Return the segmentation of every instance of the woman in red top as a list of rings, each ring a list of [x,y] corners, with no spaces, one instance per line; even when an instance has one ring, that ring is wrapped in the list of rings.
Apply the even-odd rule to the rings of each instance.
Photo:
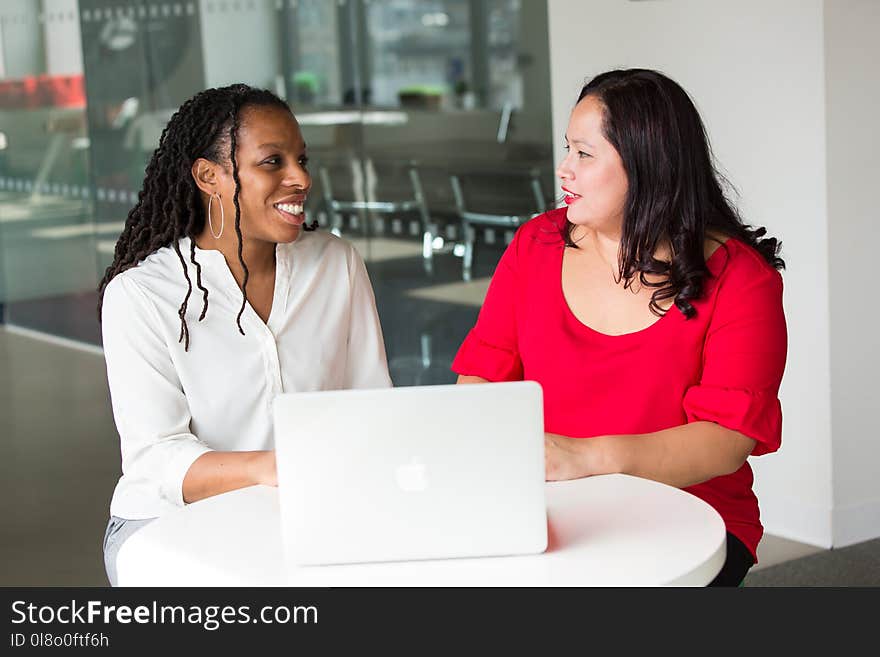
[[[452,365],[460,383],[529,379],[541,383],[544,392],[546,479],[561,480],[607,473],[627,473],[680,487],[708,502],[722,515],[728,532],[727,561],[713,584],[737,585],[756,561],[756,549],[763,532],[748,457],[778,450],[781,440],[781,408],[777,397],[787,349],[778,240],[745,225],[723,194],[701,119],[684,89],[656,71],[633,69],[602,73],[583,87],[565,135],[567,155],[558,168],[567,207],[542,214],[521,227],[499,262],[477,322],[464,341]]]

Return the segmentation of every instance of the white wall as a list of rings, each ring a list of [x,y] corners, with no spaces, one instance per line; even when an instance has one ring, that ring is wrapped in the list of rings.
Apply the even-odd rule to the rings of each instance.
[[[740,208],[747,222],[766,226],[772,234],[782,238],[786,269],[784,299],[789,332],[788,362],[781,392],[784,416],[783,445],[779,453],[752,459],[764,527],[770,533],[825,547],[832,546],[832,468],[827,198],[826,194],[825,87],[822,0],[670,0],[634,3],[624,0],[549,0],[549,17],[554,136],[561,143],[569,113],[584,79],[610,68],[645,67],[663,70],[690,92],[700,110],[722,170],[741,192]]]
[[[825,25],[829,251],[830,255],[831,401],[833,436],[833,462],[834,501],[833,544],[844,545],[870,538],[880,533],[880,437],[875,412],[880,394],[877,378],[880,371],[880,309],[875,292],[877,238],[880,233],[880,210],[877,203],[877,187],[880,182],[880,128],[877,121],[880,114],[880,43],[877,38],[880,21],[880,3],[875,0],[825,0]]]

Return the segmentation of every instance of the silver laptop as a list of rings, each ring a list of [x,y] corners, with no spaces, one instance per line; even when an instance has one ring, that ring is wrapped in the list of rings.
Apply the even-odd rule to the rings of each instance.
[[[547,546],[542,389],[534,382],[428,386],[281,394],[273,405],[282,534],[287,562],[296,565],[310,565],[510,555],[544,552]]]

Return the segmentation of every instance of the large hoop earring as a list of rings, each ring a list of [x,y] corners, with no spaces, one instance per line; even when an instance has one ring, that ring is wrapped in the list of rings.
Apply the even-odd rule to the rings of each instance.
[[[219,194],[214,193],[210,196],[208,208],[207,210],[209,227],[212,234],[215,239],[221,239],[225,225],[225,214]],[[215,196],[217,197],[221,213],[221,227],[219,233],[215,233],[213,226],[211,212],[211,205]]]

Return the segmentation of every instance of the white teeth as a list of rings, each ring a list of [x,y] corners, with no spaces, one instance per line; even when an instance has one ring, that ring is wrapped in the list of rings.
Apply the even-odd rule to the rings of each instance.
[[[274,206],[285,212],[296,215],[301,215],[303,212],[303,204],[278,203]]]

